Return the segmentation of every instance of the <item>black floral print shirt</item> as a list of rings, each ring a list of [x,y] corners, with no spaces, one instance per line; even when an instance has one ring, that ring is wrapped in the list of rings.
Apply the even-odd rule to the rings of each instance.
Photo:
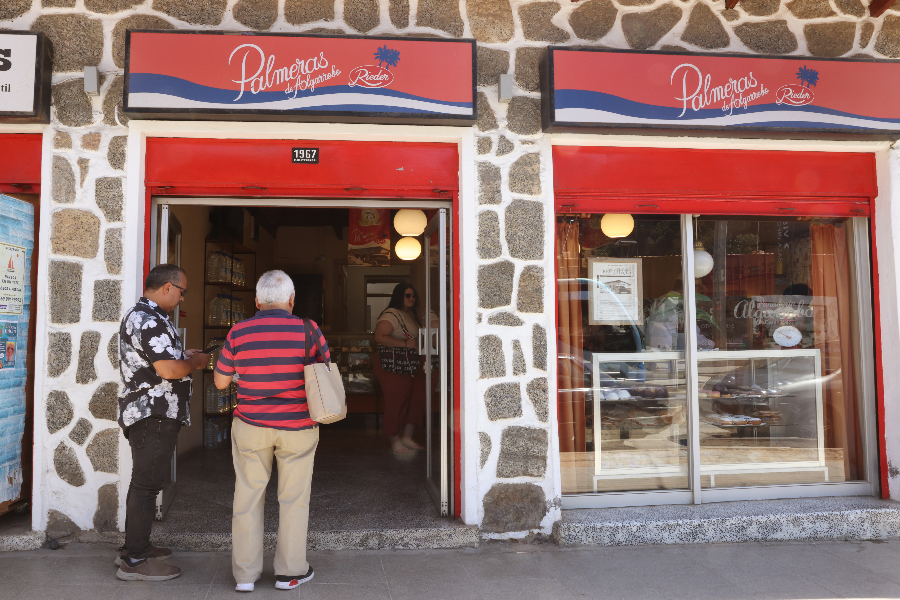
[[[178,380],[163,379],[152,366],[155,361],[185,359],[182,342],[167,314],[154,302],[142,296],[135,306],[126,313],[121,324],[119,334],[119,360],[124,389],[119,395],[118,410],[118,423],[124,429],[153,414],[180,420],[185,425],[190,425],[190,399],[192,392],[192,378],[190,374]]]

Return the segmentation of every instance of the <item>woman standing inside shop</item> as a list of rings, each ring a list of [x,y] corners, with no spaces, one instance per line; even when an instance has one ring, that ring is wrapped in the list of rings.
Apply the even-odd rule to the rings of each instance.
[[[388,307],[379,316],[374,335],[378,350],[374,371],[380,385],[385,402],[383,430],[391,439],[391,452],[400,455],[409,455],[424,448],[413,440],[412,435],[416,427],[423,427],[426,395],[426,382],[422,358],[418,355],[417,342],[423,321],[421,316],[418,295],[413,287],[405,283],[401,283],[394,287]]]

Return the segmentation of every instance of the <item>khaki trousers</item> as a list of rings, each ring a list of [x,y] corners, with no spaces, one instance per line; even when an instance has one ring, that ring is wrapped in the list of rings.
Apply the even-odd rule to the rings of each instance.
[[[285,431],[251,425],[234,418],[232,426],[232,449],[236,478],[232,526],[232,558],[233,574],[237,583],[254,583],[261,574],[263,565],[264,504],[266,487],[271,476],[273,457],[278,461],[278,478],[279,521],[274,566],[275,575],[304,575],[310,567],[306,559],[309,504],[314,458],[319,436],[318,428],[295,431]]]

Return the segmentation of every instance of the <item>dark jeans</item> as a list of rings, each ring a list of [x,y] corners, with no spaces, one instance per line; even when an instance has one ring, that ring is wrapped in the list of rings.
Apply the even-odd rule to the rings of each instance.
[[[138,559],[148,557],[151,548],[150,537],[152,524],[155,514],[156,496],[170,478],[170,466],[178,435],[182,425],[180,421],[174,419],[150,417],[140,420],[128,429],[128,440],[132,451],[133,469],[126,502],[125,549],[131,558]]]

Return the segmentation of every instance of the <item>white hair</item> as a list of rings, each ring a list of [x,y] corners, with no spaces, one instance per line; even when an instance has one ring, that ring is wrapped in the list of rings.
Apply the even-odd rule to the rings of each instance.
[[[256,286],[256,296],[258,301],[262,304],[287,303],[295,292],[295,288],[291,279],[286,273],[280,270],[270,270],[262,275],[259,279]]]

